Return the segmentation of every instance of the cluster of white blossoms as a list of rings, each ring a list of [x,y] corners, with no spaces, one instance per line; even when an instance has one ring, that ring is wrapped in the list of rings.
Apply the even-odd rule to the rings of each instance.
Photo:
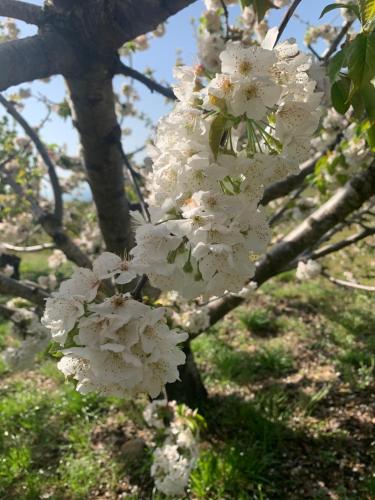
[[[15,311],[11,318],[12,323],[11,334],[18,341],[18,345],[6,348],[3,353],[4,360],[8,368],[12,371],[18,371],[27,369],[32,367],[35,361],[35,358],[40,351],[46,348],[50,340],[48,330],[40,324],[39,316],[32,311],[22,307],[18,307],[15,301],[8,301],[6,305],[10,309],[14,309]]]
[[[321,37],[325,42],[330,43],[337,37],[340,28],[331,24],[324,24],[319,26],[311,26],[306,30],[304,38],[306,45],[310,45],[318,41]]]
[[[152,285],[162,290],[176,290],[186,298],[218,296],[227,291],[238,293],[253,275],[255,257],[264,253],[270,239],[270,232],[264,211],[260,205],[264,190],[270,184],[298,171],[298,166],[309,154],[311,137],[318,125],[320,114],[318,110],[321,95],[315,91],[315,82],[309,77],[310,57],[300,53],[294,41],[285,42],[272,50],[271,46],[276,34],[272,29],[262,47],[256,46],[245,47],[240,42],[228,42],[220,56],[222,68],[206,85],[199,68],[177,67],[174,74],[178,81],[174,91],[179,101],[169,115],[160,121],[154,145],[150,153],[153,163],[153,170],[150,201],[152,222],[140,224],[136,230],[136,246],[131,252],[130,269],[139,274],[147,274]]]
[[[322,269],[320,264],[316,261],[310,259],[306,262],[302,261],[302,260],[298,262],[296,273],[296,278],[301,281],[304,281],[316,278],[321,274]]]
[[[65,255],[61,250],[57,249],[56,248],[48,258],[48,267],[53,270],[57,269],[65,263],[67,262],[67,259]]]
[[[175,401],[155,400],[147,406],[143,414],[146,422],[149,426],[154,427],[163,434],[163,442],[161,446],[156,447],[153,453],[153,463],[151,469],[151,474],[154,479],[156,489],[166,495],[174,497],[185,495],[185,491],[189,481],[190,474],[196,463],[199,453],[198,447],[199,433],[199,426],[203,419],[197,414],[197,410],[193,411],[185,405],[177,405]]]
[[[111,253],[106,252],[93,262],[93,269],[77,268],[70,279],[62,282],[58,291],[53,293],[47,300],[42,324],[50,330],[54,341],[65,347],[57,367],[67,376],[77,380],[77,390],[82,393],[97,391],[104,395],[130,396],[140,392],[148,393],[152,397],[158,396],[166,383],[172,383],[178,379],[178,365],[185,363],[185,355],[177,345],[189,337],[186,333],[168,329],[165,308],[153,308],[135,300],[128,294],[116,294],[103,300],[103,291],[109,286],[107,281],[113,278],[118,285],[128,280],[131,274],[127,269],[126,261]]]

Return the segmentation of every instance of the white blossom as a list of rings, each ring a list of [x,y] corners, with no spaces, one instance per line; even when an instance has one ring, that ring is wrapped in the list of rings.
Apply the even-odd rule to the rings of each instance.
[[[298,263],[296,274],[297,279],[303,281],[307,280],[312,279],[320,275],[321,271],[321,265],[316,261],[310,259],[306,262],[300,261]]]

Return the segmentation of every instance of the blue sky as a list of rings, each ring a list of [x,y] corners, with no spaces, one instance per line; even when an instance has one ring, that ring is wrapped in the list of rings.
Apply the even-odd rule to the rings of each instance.
[[[198,0],[190,6],[168,20],[165,37],[152,39],[151,48],[146,51],[136,53],[133,58],[133,66],[141,71],[150,66],[155,72],[155,78],[160,81],[172,82],[172,69],[176,59],[177,48],[181,51],[182,60],[187,64],[197,63],[196,44],[192,19],[198,19],[204,8],[202,0]],[[66,144],[69,152],[73,154],[77,152],[78,142],[78,136],[70,120],[65,121],[57,117],[53,117],[45,126],[43,132],[43,139],[48,143]],[[304,0],[300,5],[297,12],[302,19],[312,24],[333,23],[341,23],[339,11],[333,11],[319,21],[318,19],[323,7],[333,0]],[[169,110],[164,98],[156,94],[152,94],[140,84],[135,84],[141,99],[139,106],[155,121]],[[65,93],[64,83],[62,77],[53,77],[49,83],[35,82],[31,85],[34,94],[40,93],[57,102],[61,101]],[[125,151],[130,152],[142,145],[149,132],[145,130],[141,123],[133,119],[127,119],[123,125],[127,127],[133,127],[132,135],[124,139]],[[37,102],[31,99],[27,102],[24,112],[25,117],[33,124],[37,124],[44,115],[44,108]],[[305,27],[299,20],[292,18],[282,38],[295,37],[302,47]],[[277,11],[273,10],[269,19],[270,27],[279,25],[286,8]],[[115,88],[119,89],[126,80],[123,76],[117,76],[115,80]],[[21,26],[23,36],[33,34],[33,28],[25,25]],[[230,8],[231,16],[235,17],[239,11],[237,7]],[[35,0],[31,3],[42,4],[40,0]],[[25,83],[22,87],[30,86]]]

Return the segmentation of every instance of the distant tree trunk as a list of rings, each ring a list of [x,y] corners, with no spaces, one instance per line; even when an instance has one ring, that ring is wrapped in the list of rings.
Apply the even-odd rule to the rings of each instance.
[[[183,349],[186,355],[186,363],[180,367],[179,371],[180,373],[180,380],[172,384],[167,384],[166,388],[169,401],[170,400],[175,400],[180,403],[184,403],[194,410],[196,408],[201,409],[207,400],[207,392],[202,381],[200,374],[194,359],[194,356],[191,350],[190,343],[187,343]]]

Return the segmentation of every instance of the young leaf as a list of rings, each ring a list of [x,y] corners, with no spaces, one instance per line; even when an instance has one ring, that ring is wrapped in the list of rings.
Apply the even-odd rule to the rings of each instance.
[[[365,110],[370,121],[375,123],[375,86],[371,83],[369,83],[369,84],[362,88],[360,92]]]
[[[375,0],[358,0],[359,7],[360,11],[360,15],[361,21],[363,26],[369,26],[375,19]]]
[[[357,120],[362,119],[363,115],[365,111],[364,103],[363,101],[361,92],[353,92],[353,87],[351,90],[350,100],[353,108],[354,114],[353,113],[354,118],[359,119]]]
[[[365,34],[367,33],[359,33],[350,45],[349,47],[348,62],[348,75],[352,80],[356,89],[358,89],[368,84],[375,75],[375,33]]]
[[[253,0],[240,0],[240,4],[242,11],[245,7],[249,7],[252,4]]]
[[[373,124],[367,131],[367,141],[372,151],[375,152],[375,124]]]
[[[348,109],[350,105],[349,96],[351,85],[350,81],[346,78],[342,78],[333,84],[331,90],[331,96],[332,104],[336,111],[344,115]]]
[[[326,14],[335,9],[340,8],[345,8],[354,12],[357,17],[360,18],[360,14],[359,10],[357,6],[353,4],[338,3],[334,3],[328,5],[323,9],[319,19],[323,17]]]
[[[340,71],[343,67],[346,67],[347,56],[347,52],[346,48],[343,48],[343,49],[336,53],[330,60],[328,66],[327,73],[331,82],[335,81]]]
[[[222,138],[226,128],[227,120],[222,114],[218,114],[212,122],[209,134],[209,143],[213,154],[216,160],[217,158]]]
[[[271,0],[253,0],[253,6],[255,13],[256,13],[258,22],[262,21],[267,11],[272,8],[277,8],[272,2]]]

